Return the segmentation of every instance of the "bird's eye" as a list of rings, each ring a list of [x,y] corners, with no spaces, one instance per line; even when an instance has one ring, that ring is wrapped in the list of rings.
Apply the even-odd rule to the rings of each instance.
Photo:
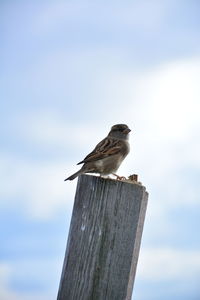
[[[119,128],[118,130],[121,132],[122,132],[126,129],[124,128]]]

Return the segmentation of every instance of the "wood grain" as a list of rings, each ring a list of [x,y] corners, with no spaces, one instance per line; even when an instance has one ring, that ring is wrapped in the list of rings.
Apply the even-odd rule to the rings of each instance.
[[[130,300],[132,292],[139,252],[148,196],[144,187],[136,183],[130,183],[122,181],[107,179],[89,175],[80,175],[78,181],[71,222],[63,268],[57,300]]]

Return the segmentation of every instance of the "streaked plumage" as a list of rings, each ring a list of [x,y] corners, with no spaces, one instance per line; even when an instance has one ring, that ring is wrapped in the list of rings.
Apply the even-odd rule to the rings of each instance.
[[[81,174],[86,173],[98,173],[101,175],[107,175],[116,172],[124,158],[126,157],[129,152],[129,145],[128,138],[130,130],[127,125],[123,124],[117,124],[112,127],[107,137],[103,139],[100,143],[98,143],[94,150],[90,153],[80,162],[77,164],[83,164],[82,168],[74,174],[64,180],[72,180]]]

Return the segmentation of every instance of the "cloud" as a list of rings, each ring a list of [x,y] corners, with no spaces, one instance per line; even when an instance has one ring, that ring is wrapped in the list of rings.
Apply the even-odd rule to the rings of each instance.
[[[198,57],[194,58],[165,63],[157,67],[154,71],[149,73],[141,83],[140,89],[141,93],[141,97],[148,99],[146,102],[147,106],[145,112],[146,121],[151,125],[154,135],[158,135],[160,142],[167,139],[168,140],[182,141],[189,138],[194,131],[198,130],[199,123],[198,114],[200,107],[199,101],[200,91],[198,83],[198,78],[200,74],[200,58]]]
[[[55,296],[52,290],[44,291],[35,291],[37,290],[26,292],[28,291],[17,291],[11,287],[11,283],[13,275],[16,271],[18,274],[23,270],[23,264],[18,265],[18,269],[16,270],[15,269],[15,263],[2,263],[1,261],[0,266],[0,291],[1,299],[6,300],[51,300],[55,299]],[[31,265],[29,261],[27,271],[29,270],[26,279],[30,276],[30,269]],[[48,269],[52,264],[48,263],[48,267],[45,269]],[[39,278],[38,274],[37,272],[37,278]],[[15,275],[17,279],[19,277]],[[40,266],[41,267],[42,263]],[[24,280],[25,282],[25,277]]]
[[[74,193],[75,185],[68,185],[64,183],[64,178],[66,171],[64,171],[64,164],[62,165],[58,163],[44,162],[37,162],[19,159],[7,156],[3,156],[0,161],[2,177],[3,178],[2,187],[0,194],[1,199],[5,199],[1,203],[1,207],[9,207],[9,206],[21,208],[30,217],[42,219],[49,218],[54,214],[56,214],[61,207],[70,205],[70,208],[74,197]]]
[[[180,170],[188,168],[198,168],[200,165],[199,153],[200,149],[199,136],[200,124],[199,120],[200,102],[199,104],[200,91],[198,83],[198,79],[200,75],[200,60],[198,57],[190,59],[177,61],[162,65],[150,72],[139,81],[137,94],[141,101],[143,111],[138,112],[143,115],[143,121],[144,125],[142,129],[142,141],[139,137],[139,149],[143,151],[142,156],[140,155],[139,159],[144,158],[145,152],[149,160],[145,159],[143,164],[150,170],[151,176],[157,184],[165,184],[167,178],[171,179],[172,186],[180,175]],[[142,124],[139,124],[141,129]]]
[[[30,144],[34,145],[41,149],[43,148],[56,149],[61,150],[67,154],[70,150],[75,148],[82,149],[86,148],[91,142],[95,144],[95,140],[97,140],[96,133],[96,127],[91,127],[91,124],[89,123],[80,124],[79,122],[75,123],[70,122],[66,120],[57,113],[50,111],[44,111],[40,110],[42,111],[36,113],[32,113],[28,112],[25,116],[20,115],[15,119],[16,125],[16,133],[21,141]],[[101,135],[101,129],[99,129],[98,134]],[[102,139],[103,137],[103,131],[102,133]]]
[[[143,248],[140,254],[138,267],[137,274],[138,278],[143,280],[154,281],[180,280],[187,280],[189,281],[200,276],[200,251],[196,251],[186,250],[171,248]]]
[[[178,206],[182,203],[190,205],[198,205],[197,193],[193,192],[198,187],[193,183],[186,192],[184,188],[187,178],[184,173],[189,168],[191,172],[200,166],[199,154],[200,150],[199,135],[200,130],[199,121],[200,102],[199,104],[200,93],[198,80],[200,73],[200,60],[197,56],[193,58],[175,61],[167,64],[162,64],[152,69],[132,72],[126,69],[114,69],[112,73],[111,65],[102,82],[102,90],[95,100],[101,99],[96,120],[90,119],[83,123],[81,119],[74,122],[66,120],[60,115],[50,111],[42,111],[36,114],[31,112],[21,115],[15,121],[16,134],[20,143],[29,145],[29,149],[45,149],[44,153],[54,153],[53,159],[43,157],[42,162],[33,160],[31,153],[23,159],[17,156],[10,156],[9,152],[1,157],[1,169],[4,180],[4,186],[1,192],[2,197],[16,199],[26,207],[29,213],[35,216],[51,216],[59,209],[69,201],[73,201],[75,189],[75,182],[68,184],[63,184],[64,173],[69,174],[77,169],[75,163],[86,155],[107,132],[109,127],[116,123],[124,121],[133,129],[131,136],[131,152],[118,172],[125,174],[138,173],[140,179],[151,193],[150,197],[156,197],[160,194],[165,194],[161,201],[151,203],[151,210],[157,214],[164,213],[168,208]],[[101,119],[103,111],[104,120]],[[167,188],[170,181],[170,189]]]
[[[153,68],[141,71],[132,72],[123,70],[116,71],[112,75],[110,72],[106,78],[107,82],[104,93],[105,99],[107,94],[109,99],[114,99],[116,104],[113,109],[113,102],[107,102],[107,106],[108,114],[112,108],[114,113],[110,117],[111,120],[121,119],[121,115],[126,119],[128,124],[133,127],[131,142],[133,143],[133,150],[137,156],[135,159],[137,166],[142,163],[142,167],[151,170],[151,176],[159,181],[163,180],[163,175],[174,168],[177,169],[181,167],[196,166],[200,166],[199,152],[200,148],[199,137],[200,124],[199,119],[200,104],[199,100],[200,96],[200,90],[198,80],[200,73],[200,57],[193,57],[187,59],[177,60],[159,65]]]
[[[88,3],[90,2],[83,3],[79,1],[73,4],[61,2],[50,4],[48,6],[44,6],[41,10],[35,17],[35,21],[33,24],[33,31],[34,31],[40,34],[55,31],[53,30],[65,27],[62,25],[70,22],[71,26],[71,30],[73,30],[73,23],[75,28],[77,28],[78,24],[89,24],[90,26],[97,27],[101,26],[101,30],[107,30],[125,27],[139,29],[140,31],[148,29],[148,33],[159,30],[159,28],[165,19],[166,13],[171,3],[163,2],[161,3],[155,0],[156,1],[151,1],[151,6],[147,1],[143,1],[132,3],[127,2],[122,6],[118,3],[106,3],[106,11],[101,3]],[[102,24],[102,16],[104,21]]]

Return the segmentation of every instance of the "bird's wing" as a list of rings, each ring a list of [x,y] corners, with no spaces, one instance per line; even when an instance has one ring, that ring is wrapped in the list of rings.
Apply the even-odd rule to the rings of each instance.
[[[100,143],[98,143],[94,150],[85,157],[82,161],[77,164],[80,164],[95,161],[102,159],[115,154],[119,153],[121,149],[121,145],[119,141],[113,139],[106,137],[108,138],[103,139]]]

